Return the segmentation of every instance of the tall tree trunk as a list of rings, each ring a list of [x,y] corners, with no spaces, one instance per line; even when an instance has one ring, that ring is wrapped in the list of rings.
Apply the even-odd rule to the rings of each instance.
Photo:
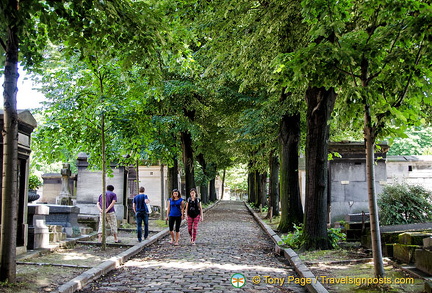
[[[192,145],[192,141],[191,134],[187,131],[185,132],[181,132],[181,137],[183,157],[183,161],[185,170],[186,195],[187,199],[190,195],[189,194],[189,190],[195,187],[194,166],[194,161]]]
[[[101,218],[102,224],[102,250],[106,250],[106,191],[106,156],[105,135],[105,118],[103,113],[102,112],[101,123],[101,136],[102,158],[102,210]]]
[[[223,201],[225,193],[224,191],[225,185],[226,174],[226,170],[224,167],[223,172],[222,181],[221,186],[222,184],[221,189],[222,189],[221,192],[221,198]]]
[[[171,193],[173,189],[179,189],[178,172],[178,162],[177,158],[174,158],[173,161],[173,166],[168,168],[168,183],[167,181],[168,194],[170,194]]]
[[[270,215],[275,216],[279,216],[279,187],[278,189],[279,183],[279,162],[278,158],[275,154],[275,152],[271,152],[269,160],[269,167],[270,171],[269,182],[269,207],[268,212],[269,210],[267,217],[270,218]]]
[[[209,191],[210,201],[213,202],[217,201],[216,186],[215,182],[216,180],[214,176],[210,181],[209,184]]]
[[[257,169],[254,173],[254,183],[255,191],[254,189],[255,197],[254,205],[257,207],[260,205],[260,197],[261,183],[259,170],[258,172]]]
[[[310,250],[329,249],[330,245],[327,234],[328,208],[327,209],[328,169],[328,147],[329,129],[328,122],[336,100],[336,94],[333,88],[328,89],[311,87],[306,91],[307,109],[307,124],[308,126],[306,144],[306,191],[305,208],[304,233],[305,241],[304,248]]]
[[[375,277],[379,278],[384,277],[384,266],[382,256],[381,239],[379,223],[378,210],[376,195],[375,182],[374,160],[375,146],[375,134],[374,129],[372,126],[372,121],[368,105],[365,105],[364,124],[364,136],[366,147],[366,174],[368,190],[368,194],[370,221],[371,235]]]
[[[200,190],[201,188],[201,200],[203,204],[208,204],[210,202],[209,197],[208,188],[208,184],[206,183],[204,184],[202,184]]]
[[[4,122],[2,134],[3,136],[2,194],[1,219],[1,235],[0,248],[1,252],[0,281],[7,281],[13,284],[16,280],[16,251],[17,223],[18,173],[18,117],[16,105],[17,84],[19,75],[18,72],[18,51],[19,45],[17,29],[18,23],[15,17],[18,13],[18,2],[11,0],[8,6],[10,15],[5,15],[8,21],[5,68],[4,75]]]
[[[161,180],[161,207],[160,216],[160,220],[164,220],[166,218],[165,211],[165,204],[166,200],[164,199],[166,198],[165,191],[166,191],[165,186],[165,179],[164,168],[164,164],[161,164],[160,168]]]
[[[209,188],[208,183],[209,185],[208,178],[208,173],[207,164],[203,154],[201,152],[200,154],[196,156],[197,160],[201,166],[204,177],[204,182],[201,183],[201,195],[203,203],[207,203],[211,201],[211,197],[209,195]]]
[[[297,225],[303,222],[303,212],[300,193],[298,167],[298,148],[300,136],[300,114],[298,113],[294,115],[283,115],[280,124],[279,134],[280,150],[280,190],[281,206],[282,212],[278,230],[282,232],[292,231],[295,223]]]
[[[217,165],[216,164],[211,162],[211,163],[208,164],[207,170],[208,178],[210,178],[209,185],[209,193],[210,201],[214,202],[217,201],[216,184],[217,169]]]
[[[250,203],[254,203],[255,201],[256,194],[255,193],[255,172],[249,169],[248,178],[248,202]]]
[[[267,192],[267,172],[265,172],[259,175],[260,186],[259,191],[259,203],[262,207],[267,206],[268,206],[267,195],[266,190]]]

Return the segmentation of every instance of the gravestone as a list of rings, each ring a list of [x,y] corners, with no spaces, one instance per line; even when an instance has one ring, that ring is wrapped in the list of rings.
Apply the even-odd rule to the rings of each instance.
[[[63,163],[63,167],[61,170],[61,177],[62,175],[61,182],[62,184],[60,193],[56,200],[57,204],[62,205],[72,205],[72,195],[69,188],[69,180],[71,175],[70,164],[66,163]]]

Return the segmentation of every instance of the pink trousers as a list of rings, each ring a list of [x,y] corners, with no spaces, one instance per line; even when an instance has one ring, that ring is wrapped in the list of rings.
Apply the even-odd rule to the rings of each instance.
[[[187,221],[188,225],[188,229],[189,235],[190,235],[193,242],[195,242],[197,234],[198,224],[200,220],[200,215],[199,215],[194,218],[188,216]]]

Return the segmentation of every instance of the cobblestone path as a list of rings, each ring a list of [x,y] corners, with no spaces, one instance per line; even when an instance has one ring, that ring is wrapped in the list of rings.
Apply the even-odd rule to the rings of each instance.
[[[197,239],[195,247],[190,244],[186,225],[181,228],[181,238],[179,246],[171,246],[168,236],[148,247],[121,267],[109,273],[105,276],[87,285],[81,292],[220,292],[307,292],[305,288],[288,281],[295,273],[283,257],[277,256],[273,253],[274,242],[262,231],[242,202],[222,201],[204,214],[204,222],[200,222]],[[234,274],[243,274],[246,283],[240,288],[235,287],[243,284],[240,276]]]

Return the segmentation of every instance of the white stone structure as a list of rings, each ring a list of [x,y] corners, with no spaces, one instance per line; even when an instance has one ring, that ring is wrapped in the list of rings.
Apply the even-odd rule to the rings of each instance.
[[[422,156],[413,155],[409,156],[388,156],[386,164],[387,174],[387,184],[398,183],[416,184],[421,185],[428,190],[432,191],[432,156]]]

